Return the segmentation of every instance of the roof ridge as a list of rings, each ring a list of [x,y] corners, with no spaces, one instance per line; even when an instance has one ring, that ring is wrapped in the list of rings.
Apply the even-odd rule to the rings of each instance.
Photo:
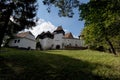
[[[32,34],[30,35],[35,36],[30,32],[32,31],[25,31],[27,32],[22,32],[15,35],[18,37],[24,37],[28,34]]]

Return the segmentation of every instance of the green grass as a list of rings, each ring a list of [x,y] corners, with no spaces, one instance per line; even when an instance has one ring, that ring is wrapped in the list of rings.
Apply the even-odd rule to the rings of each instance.
[[[40,51],[34,51],[20,50],[7,48],[3,48],[1,52],[0,53],[1,58],[0,63],[0,80],[120,80],[120,58],[108,53],[100,52],[88,50],[58,50]]]

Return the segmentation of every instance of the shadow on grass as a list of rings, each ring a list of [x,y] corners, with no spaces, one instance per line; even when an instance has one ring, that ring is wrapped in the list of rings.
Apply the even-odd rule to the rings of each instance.
[[[29,53],[25,54],[25,53],[17,55],[11,55],[6,57],[5,60],[1,61],[0,64],[0,80],[120,80],[117,78],[113,77],[113,78],[102,76],[96,75],[98,74],[93,74],[93,72],[92,72],[96,67],[97,66],[102,67],[100,66],[104,66],[110,68],[110,66],[107,66],[95,63],[90,63],[85,61],[79,60],[66,56],[55,54],[53,54],[41,52],[42,53]]]

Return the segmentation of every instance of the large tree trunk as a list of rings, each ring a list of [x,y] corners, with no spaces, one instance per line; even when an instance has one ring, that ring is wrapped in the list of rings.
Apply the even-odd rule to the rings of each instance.
[[[107,38],[109,37],[105,37],[105,38],[109,45],[112,51],[113,54],[114,52],[114,55],[118,55],[117,54],[114,48],[112,42]]]
[[[12,9],[8,9],[6,17],[4,17],[5,19],[4,24],[1,29],[0,32],[0,39],[1,37],[0,42],[0,49],[1,47],[5,33],[8,26],[9,21],[10,17],[10,16],[12,13]]]

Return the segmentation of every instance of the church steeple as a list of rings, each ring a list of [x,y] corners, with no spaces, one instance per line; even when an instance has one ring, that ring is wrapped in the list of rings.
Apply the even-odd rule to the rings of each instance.
[[[58,26],[58,28],[54,31],[54,35],[55,34],[63,33],[64,36],[65,33],[62,27],[63,26]]]

